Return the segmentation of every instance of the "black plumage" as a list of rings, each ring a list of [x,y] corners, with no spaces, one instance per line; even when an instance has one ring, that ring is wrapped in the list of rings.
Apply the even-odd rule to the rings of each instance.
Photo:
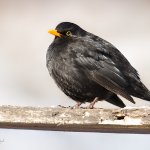
[[[84,30],[77,25],[72,23],[67,22],[63,22],[58,25],[55,30],[50,30],[49,33],[54,34],[55,38],[51,45],[48,47],[46,58],[48,71],[55,81],[56,83],[66,95],[70,97],[74,100],[78,102],[78,106],[82,103],[86,102],[90,102],[90,108],[93,108],[94,104],[99,100],[105,100],[108,102],[120,107],[125,107],[125,105],[122,101],[117,95],[120,95],[133,103],[135,103],[131,96],[133,96],[150,101],[150,93],[149,91],[140,80],[139,76],[137,72],[131,65],[129,62],[117,48],[110,43],[101,38],[90,33]]]

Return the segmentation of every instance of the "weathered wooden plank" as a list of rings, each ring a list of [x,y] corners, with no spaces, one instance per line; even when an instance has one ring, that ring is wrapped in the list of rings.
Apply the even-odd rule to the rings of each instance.
[[[82,108],[78,109],[54,107],[28,107],[6,106],[0,106],[0,128],[7,128],[26,129],[30,129],[49,130],[62,131],[93,132],[98,132],[121,133],[150,133],[150,107],[136,108],[113,109],[84,109]]]

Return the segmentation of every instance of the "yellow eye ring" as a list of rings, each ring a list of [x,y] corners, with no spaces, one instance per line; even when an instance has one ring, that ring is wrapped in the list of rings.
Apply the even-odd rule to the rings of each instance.
[[[66,34],[68,36],[72,36],[72,35],[71,31],[67,31]]]

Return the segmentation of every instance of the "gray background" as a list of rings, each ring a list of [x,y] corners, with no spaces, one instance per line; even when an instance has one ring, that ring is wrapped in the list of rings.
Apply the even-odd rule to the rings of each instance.
[[[134,67],[138,70],[142,80],[150,90],[150,80],[149,82],[150,68],[149,52],[150,46],[150,1],[146,0],[110,0],[90,0],[84,1],[78,0],[74,1],[68,0],[28,0],[24,1],[10,0],[0,0],[0,105],[39,106],[49,106],[61,104],[67,106],[75,104],[59,90],[53,81],[49,76],[45,63],[45,57],[47,48],[52,41],[54,37],[47,33],[48,29],[54,28],[59,23],[63,21],[69,21],[78,24],[86,30],[95,34],[107,40],[117,47],[128,59]],[[131,149],[150,149],[149,142],[149,135],[110,134],[94,133],[74,133],[60,132],[17,130],[8,130],[0,129],[0,149],[5,150],[34,149],[39,150],[44,148],[45,150],[50,149],[58,150],[59,149],[108,149]],[[142,106],[150,106],[150,103],[139,99],[135,98],[137,107]],[[100,102],[95,106],[111,108],[115,107],[105,102]],[[135,106],[125,100],[124,100],[127,106]]]

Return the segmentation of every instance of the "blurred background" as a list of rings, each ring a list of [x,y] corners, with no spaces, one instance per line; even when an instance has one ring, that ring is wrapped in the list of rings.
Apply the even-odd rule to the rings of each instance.
[[[138,71],[142,80],[150,90],[150,82],[149,78],[150,74],[150,61],[149,57],[150,53],[150,1],[148,0],[94,0],[78,0],[74,1],[68,0],[28,0],[24,1],[20,0],[0,0],[0,105],[38,106],[53,106],[62,105],[67,106],[76,104],[59,90],[49,75],[46,66],[46,53],[47,49],[54,37],[48,34],[48,29],[53,29],[59,23],[65,21],[74,22],[86,30],[103,38],[115,45],[127,58]],[[149,141],[150,135],[139,135],[117,134],[87,133],[76,133],[58,132],[44,131],[10,130],[0,129],[0,150],[6,150],[10,149],[15,150],[35,149],[39,150],[43,147],[45,150],[52,149],[56,150],[63,149],[68,150],[71,148],[72,150],[79,149],[114,149],[119,150],[121,145],[122,150],[133,148],[137,150],[143,149],[148,150],[150,149]],[[150,106],[150,103],[136,98],[136,105],[129,103],[124,99],[124,102],[129,106],[134,106],[138,107],[145,106]],[[99,102],[96,107],[114,108],[114,106],[105,102]]]

